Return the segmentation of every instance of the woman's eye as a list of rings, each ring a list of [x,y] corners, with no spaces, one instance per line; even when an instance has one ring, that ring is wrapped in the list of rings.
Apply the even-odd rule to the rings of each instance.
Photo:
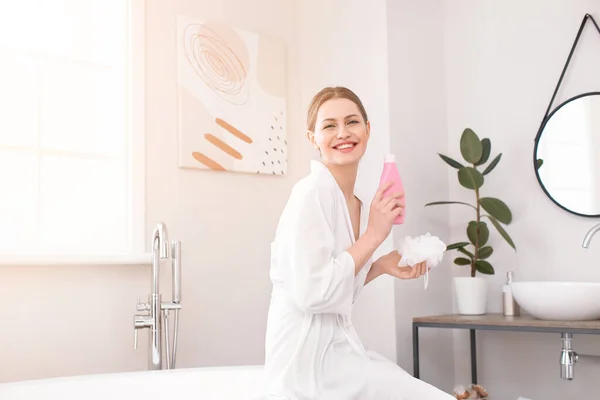
[[[355,124],[359,122],[356,120],[352,120],[347,123],[349,124]]]
[[[334,125],[333,125],[329,124],[331,125],[327,125],[323,128],[325,129],[328,129],[334,127]]]

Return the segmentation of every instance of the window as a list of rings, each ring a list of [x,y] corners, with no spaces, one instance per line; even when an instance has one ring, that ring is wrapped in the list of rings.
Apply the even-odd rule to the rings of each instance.
[[[143,91],[143,1],[134,0],[19,0],[0,4],[0,257],[25,256],[35,257],[132,255],[143,251]]]

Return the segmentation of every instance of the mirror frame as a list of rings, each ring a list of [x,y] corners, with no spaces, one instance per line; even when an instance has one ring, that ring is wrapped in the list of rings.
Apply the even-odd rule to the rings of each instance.
[[[596,95],[600,96],[600,92],[594,91],[596,92],[588,92],[577,95],[568,99],[556,107],[543,121],[536,135],[533,153],[533,166],[537,180],[543,191],[550,200],[559,207],[564,210],[575,215],[588,218],[599,218],[600,214],[583,214],[572,210],[561,204],[548,192],[543,183],[538,172],[537,163],[537,152],[539,143],[545,127],[555,113],[559,111],[563,107],[573,101],[583,97]]]

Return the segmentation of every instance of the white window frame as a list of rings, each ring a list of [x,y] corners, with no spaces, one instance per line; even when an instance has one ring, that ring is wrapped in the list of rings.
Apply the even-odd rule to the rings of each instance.
[[[127,146],[129,165],[128,171],[129,179],[129,198],[130,254],[71,255],[67,254],[55,255],[34,255],[30,254],[0,255],[0,266],[15,266],[24,265],[28,266],[47,265],[134,265],[151,264],[151,254],[146,251],[145,240],[146,215],[145,204],[145,97],[145,28],[146,0],[124,0],[129,2],[129,29],[128,36],[129,58],[127,76],[128,87],[127,94],[130,111],[128,115],[128,128],[129,132]]]

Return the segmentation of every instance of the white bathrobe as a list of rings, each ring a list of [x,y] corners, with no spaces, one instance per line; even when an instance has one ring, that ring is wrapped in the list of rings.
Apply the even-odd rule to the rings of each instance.
[[[266,370],[268,377],[269,394],[278,399],[301,400],[450,400],[454,398],[413,377],[395,364],[379,355],[365,350],[352,324],[351,315],[354,301],[364,285],[371,259],[355,277],[355,263],[347,250],[355,241],[350,217],[343,194],[327,168],[320,162],[312,161],[310,174],[295,185],[281,217],[271,249],[271,264],[270,275],[273,285],[267,326],[266,345]],[[362,233],[367,226],[368,217],[362,207],[360,229]]]

